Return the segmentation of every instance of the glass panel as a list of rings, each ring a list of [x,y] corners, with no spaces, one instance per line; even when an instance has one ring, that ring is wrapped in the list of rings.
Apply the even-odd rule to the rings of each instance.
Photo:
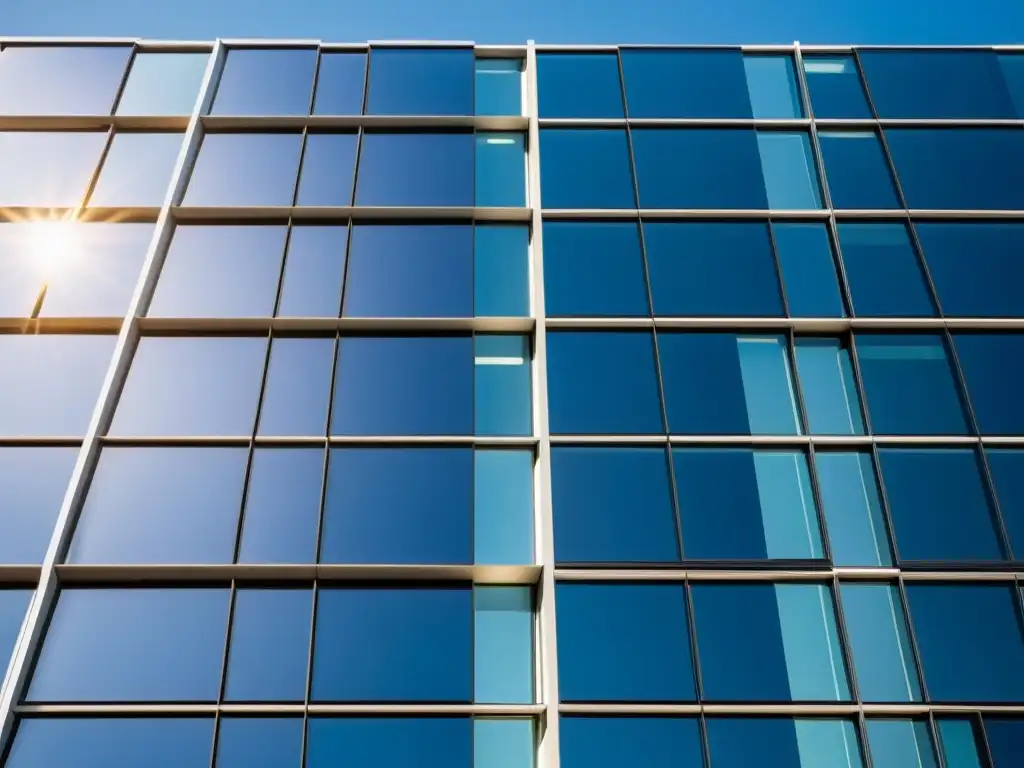
[[[813,719],[730,717],[709,717],[707,721],[710,755],[714,768],[744,768],[755,764],[769,768],[861,768],[863,763],[854,723],[842,720]]]
[[[474,258],[473,269],[474,291],[474,314],[478,317],[522,317],[530,314],[529,252],[530,227],[521,225],[496,225],[478,224],[474,229]]]
[[[757,131],[757,142],[769,208],[787,210],[818,209],[822,207],[818,178],[812,154],[808,134],[800,132]]]
[[[507,59],[477,58],[475,62],[475,115],[480,116],[519,116],[522,111],[521,103],[522,97],[522,59]]]
[[[320,589],[317,608],[311,696],[313,701],[383,701],[470,702],[472,698],[472,637],[473,619],[472,590],[468,587],[406,589],[374,588]],[[336,765],[339,757],[335,750],[330,762],[323,765]],[[374,744],[379,751],[387,742]]]
[[[1018,118],[1024,118],[1024,57],[1018,53],[999,55],[999,61],[1009,94],[1014,104]]]
[[[984,716],[984,724],[987,740],[993,763],[993,768],[1010,768],[1019,763],[1022,745],[1024,745],[1024,720],[1016,719],[1006,719]]]
[[[227,563],[232,562],[246,470],[247,452],[246,448],[164,447],[122,447],[108,446],[103,449],[85,501],[68,556],[69,563],[151,563],[174,564],[201,563]]]
[[[593,584],[556,583],[556,591],[559,621],[558,646],[560,695],[563,701],[694,701],[695,696],[689,644],[687,606],[683,584]]]
[[[19,447],[10,446],[0,448],[0,564],[42,564],[53,533],[55,525],[78,454],[78,447]]]
[[[334,448],[330,453],[320,558],[323,563],[472,564],[473,451],[469,447],[447,448],[396,448]]]
[[[907,599],[929,696],[936,702],[1024,702],[1024,643],[1019,615],[1019,597],[1011,585],[915,584],[906,586]]]
[[[118,103],[116,115],[158,116],[163,115],[185,116],[192,113],[203,82],[209,58],[209,53],[155,53],[137,52],[133,60],[128,78]]]
[[[544,159],[541,177],[541,197],[545,209],[595,208],[602,209],[630,209],[636,207],[630,156],[625,131],[617,129],[540,129],[540,153]]]
[[[362,53],[333,53],[321,52],[319,65],[313,114],[320,115],[360,115],[362,111],[366,64],[366,55]]]
[[[974,729],[971,721],[966,719],[936,719],[939,738],[948,768],[982,768],[982,763],[978,753]]]
[[[867,736],[872,758],[872,763],[875,768],[938,768],[927,721],[904,719],[875,719],[866,720]]]
[[[556,561],[564,563],[673,562],[679,559],[678,536],[669,478],[668,456],[663,448],[629,447],[571,447],[555,446],[551,454],[551,474],[555,553]]]
[[[265,338],[169,337],[150,337],[140,339],[110,427],[110,434],[123,436],[206,435],[237,436],[252,434],[268,342]],[[179,376],[181,371],[191,371],[188,377]]]
[[[530,338],[526,336],[481,334],[474,337],[474,361],[475,435],[526,436],[532,434]]]
[[[751,103],[742,53],[738,50],[686,50],[622,49],[620,54],[624,76],[628,111],[631,118],[752,118]]]
[[[52,132],[0,131],[0,167],[5,168],[0,178],[0,206],[39,207],[76,207],[83,204],[86,192],[107,140],[106,132]]]
[[[216,115],[309,115],[317,53],[315,49],[237,49],[228,49],[211,112]]]
[[[837,278],[831,243],[826,226],[818,223],[785,223],[773,222],[771,227],[790,316],[797,317],[845,317],[845,310]]]
[[[815,118],[860,119],[869,119],[873,117],[865,96],[855,60],[853,56],[810,56],[804,55],[803,62],[807,85]]]
[[[535,749],[534,723],[532,719],[522,718],[506,719],[473,718],[473,740],[474,754],[473,765],[479,768],[533,768]]]
[[[301,758],[304,726],[302,717],[224,717],[220,719],[217,747],[216,768],[248,768],[260,766],[287,768],[297,766]]]
[[[1024,435],[1024,401],[1021,397],[1022,359],[1024,355],[1024,334],[978,334],[958,333],[953,336],[955,347],[979,429],[985,435]],[[1004,279],[1012,279],[1007,274]]]
[[[183,133],[125,133],[121,132],[115,134],[94,188],[89,197],[89,206],[145,206],[158,207],[162,205],[168,193],[176,163],[182,148]]]
[[[754,119],[776,119],[799,118],[804,116],[799,92],[797,88],[792,57],[788,55],[744,55],[743,62]]]
[[[903,317],[934,316],[936,312],[907,228],[904,224],[843,222],[836,226],[855,314],[862,317]]]
[[[985,453],[999,507],[1009,540],[1009,544],[1016,560],[1024,560],[1024,451],[1013,449],[999,449],[989,448]]]
[[[474,99],[474,53],[471,47],[456,49],[416,49],[372,48],[370,54],[369,79],[366,113],[374,115],[472,115]]]
[[[7,46],[0,53],[0,115],[110,115],[132,51],[132,46]]]
[[[908,636],[900,594],[896,587],[885,584],[868,584],[842,583],[840,592],[848,639],[861,697],[865,701],[892,702],[921,701],[921,693],[912,648]]]
[[[491,450],[477,449],[474,453],[474,516],[473,520],[474,562],[478,564],[501,565],[520,565],[534,562],[533,515],[533,485],[534,457],[532,451],[520,450]]]
[[[267,317],[272,315],[276,299],[287,232],[285,225],[183,225],[176,226],[147,315],[153,317]]]
[[[526,704],[533,702],[533,625],[534,619],[531,590],[527,587],[479,587],[474,588],[474,701],[481,703],[511,703]]]
[[[344,226],[293,226],[290,234],[277,312],[278,316],[307,317],[337,317],[340,312],[342,283],[345,269],[348,228]]]
[[[551,432],[557,434],[655,434],[663,432],[661,407],[655,365],[653,336],[648,333],[613,332],[549,332],[547,336],[548,391]]]
[[[362,135],[355,204],[361,206],[472,206],[474,198],[474,137],[472,133],[371,133]]]
[[[348,206],[352,204],[353,188],[357,146],[357,133],[307,133],[297,198],[297,205],[326,206]]]
[[[334,365],[335,338],[297,338],[275,337],[272,341],[257,434],[261,435],[288,436],[322,436],[326,434],[332,370]]]
[[[915,435],[962,435],[968,432],[959,393],[948,358],[945,344],[941,336],[928,334],[909,335],[858,334],[854,337],[872,430],[878,434]]]
[[[828,531],[833,562],[836,566],[888,566],[892,564],[891,549],[881,506],[878,484],[871,456],[868,452],[818,452],[814,455],[822,506]]]
[[[566,715],[560,717],[560,764],[565,768],[618,768],[629,764],[651,768],[703,768],[702,743],[699,720],[695,718],[671,717],[586,717]]]
[[[817,434],[864,435],[864,426],[859,399],[855,384],[849,351],[839,339],[808,337],[796,338],[795,349],[796,364],[810,433]]]
[[[476,134],[475,173],[475,205],[480,206],[524,206],[526,202],[526,187],[525,136],[521,133],[502,133],[480,132]]]
[[[58,597],[26,698],[33,702],[138,702],[179,701],[196,702],[217,700],[228,611],[229,589],[149,589],[139,588],[117,589],[64,589]]]
[[[473,720],[468,717],[446,717],[412,718],[406,717],[362,718],[349,717],[345,718],[309,718],[305,768],[410,768],[471,768],[473,764]]]
[[[850,132],[824,131],[819,133],[822,157],[833,206],[837,208],[862,209],[895,209],[903,207],[896,196],[890,171],[877,134],[873,131],[856,131]]]
[[[624,116],[619,76],[618,56],[614,53],[601,54],[585,53],[539,53],[537,57],[538,105],[540,118],[620,118]]]
[[[827,586],[810,584],[694,584],[691,589],[698,647],[700,651],[704,700],[739,701],[842,701],[850,698],[843,658],[840,651],[831,594]]]
[[[33,591],[29,589],[1,589],[0,594],[0,669],[6,671],[23,623],[26,611],[33,596]]]
[[[204,135],[182,204],[192,206],[291,206],[297,177],[302,138],[299,133],[209,133]]]

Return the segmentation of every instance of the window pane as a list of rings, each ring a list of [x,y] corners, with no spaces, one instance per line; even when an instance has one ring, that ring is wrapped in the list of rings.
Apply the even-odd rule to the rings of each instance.
[[[331,450],[328,474],[320,559],[324,563],[463,564],[472,563],[473,452],[470,448],[337,448]]]
[[[854,313],[861,317],[903,317],[934,316],[936,312],[905,224],[843,222],[836,226],[850,290]]]
[[[502,133],[480,132],[476,134],[475,175],[475,205],[480,206],[524,206],[526,202],[526,191],[525,136],[521,133]]]
[[[706,700],[739,701],[842,701],[850,698],[836,627],[831,593],[826,586],[809,584],[696,584],[691,588],[698,646],[700,650],[703,692]]]
[[[560,583],[556,587],[559,622],[558,647],[560,695],[563,701],[694,701],[695,693],[691,663],[685,593],[683,584],[606,584]]]
[[[423,589],[365,588],[320,589],[317,609],[311,697],[315,701],[385,701],[468,702],[472,700],[472,632],[473,622],[472,589],[464,587]]]
[[[42,564],[53,533],[55,525],[78,454],[78,447],[0,447],[0,564]]]
[[[34,672],[27,696],[29,701],[98,702],[217,701],[229,599],[228,589],[96,589],[65,589],[59,595]]]
[[[81,563],[227,563],[232,562],[248,453],[245,448],[118,447],[108,446],[103,449],[78,522],[67,561]]]
[[[267,342],[265,338],[171,337],[149,337],[141,339],[135,354],[110,427],[110,434],[154,436],[173,435],[208,435],[239,436],[252,434],[265,358]],[[181,371],[191,371],[188,377],[179,376]]]
[[[822,205],[817,173],[812,155],[808,134],[800,132],[757,131],[757,142],[769,208],[787,210],[820,209]]]
[[[540,118],[620,118],[624,117],[619,77],[618,56],[614,53],[602,54],[580,53],[542,53],[537,55],[538,105]]]
[[[885,584],[867,584],[843,583],[840,590],[847,633],[861,697],[863,701],[894,702],[921,701],[921,694],[913,654],[907,631],[900,594],[896,587]]]
[[[293,226],[290,233],[277,314],[288,317],[337,317],[340,312],[342,282],[345,269],[348,228],[344,226]]]
[[[474,362],[475,434],[494,436],[529,436],[532,432],[530,340],[528,336],[481,334],[474,337]]]
[[[772,768],[860,768],[863,764],[854,723],[845,720],[735,717],[709,717],[707,723],[710,757],[715,768],[745,768],[751,765],[766,765]],[[766,756],[770,756],[770,762],[766,762]]]
[[[911,620],[914,627],[926,684],[930,697],[936,702],[1019,702],[1024,700],[1024,639],[1021,634],[1018,599],[1014,588],[1008,585],[908,584],[906,588]]]
[[[531,703],[533,699],[533,611],[531,590],[527,587],[476,587],[474,591],[474,701],[484,703]]]
[[[474,195],[474,137],[472,133],[371,133],[362,136],[355,203],[360,206],[472,206]]]
[[[297,205],[326,206],[350,206],[352,200],[357,144],[357,134],[353,133],[307,133],[297,200]]]
[[[33,595],[32,589],[1,589],[0,594],[0,668],[6,671],[24,621],[25,614]]]
[[[5,46],[0,53],[0,114],[15,115],[110,115],[132,50],[131,46],[66,46]]]
[[[220,719],[217,751],[216,768],[249,768],[253,766],[269,766],[285,768],[298,765],[302,753],[303,731],[303,717],[225,717]]]
[[[586,717],[565,715],[560,718],[560,764],[566,768],[616,768],[631,764],[648,768],[703,768],[702,742],[698,718],[668,717]]]
[[[474,291],[474,314],[478,317],[520,317],[530,315],[529,252],[530,229],[525,225],[477,224],[474,229],[474,256],[473,269]]]
[[[474,766],[494,768],[533,768],[535,761],[535,749],[534,720],[526,718],[505,719],[473,718],[473,728]]]
[[[473,229],[470,224],[358,225],[352,227],[343,314],[348,317],[473,317]]]
[[[331,53],[321,52],[313,113],[319,115],[358,115],[362,113],[363,95],[365,79],[366,57],[365,53]]]
[[[1019,761],[1021,753],[1021,746],[1024,742],[1024,720],[984,716],[984,723],[985,731],[993,762],[993,768],[1012,768]]]
[[[838,283],[831,242],[825,225],[816,223],[785,223],[773,222],[771,228],[790,315],[794,317],[844,317],[845,313],[843,302]]]
[[[670,485],[668,457],[663,448],[626,447],[594,448],[555,446],[551,454],[551,475],[554,521],[555,560],[563,563],[672,562],[679,560],[679,545]]]
[[[182,205],[199,206],[290,206],[293,199],[302,140],[300,133],[212,133],[204,136]]]
[[[627,106],[630,118],[752,118],[751,103],[742,53],[738,50],[681,50],[625,49],[620,52],[625,82]]]
[[[871,119],[872,115],[861,82],[854,56],[808,56],[804,55],[803,62],[811,103],[815,118],[824,118]]]
[[[624,131],[616,129],[540,129],[540,152],[543,159],[541,178],[541,197],[545,209],[595,208],[604,209],[630,209],[636,207],[629,149]]]
[[[962,435],[968,432],[958,389],[950,365],[945,344],[941,336],[928,334],[910,335],[892,335],[857,333],[855,341],[872,430],[878,434],[913,435]]]
[[[923,720],[895,719],[882,719],[874,718],[867,721],[866,728],[873,766],[877,768],[938,768],[927,721]]]
[[[522,61],[518,59],[505,59],[477,58],[475,62],[475,114],[479,116],[519,116],[522,111],[521,103],[522,95]]]
[[[936,719],[939,738],[948,768],[982,768],[982,763],[979,757],[974,728],[972,722],[966,719],[944,719]]]
[[[234,603],[224,698],[228,701],[303,701],[305,697],[313,601],[311,589],[265,589],[241,588],[236,590]]]
[[[468,435],[473,433],[473,339],[468,336],[446,337],[341,337],[339,344],[336,378],[330,434],[349,435]]]
[[[547,337],[548,355],[548,390],[551,432],[557,434],[654,434],[663,432],[661,408],[655,366],[653,337],[647,333],[613,332],[550,332]]]
[[[472,48],[448,49],[410,49],[372,48],[370,54],[369,86],[366,113],[374,115],[472,115],[474,98],[474,54]]]
[[[805,455],[796,451],[753,451],[745,449],[677,449],[672,450],[682,527],[684,555],[688,559],[754,560],[765,559],[819,559],[823,557],[820,532]]]
[[[803,110],[795,79],[795,75],[792,57],[788,55],[744,55],[743,61],[753,114],[755,119],[782,119],[803,117]]]
[[[635,223],[546,221],[543,225],[544,247],[544,287],[547,316],[649,316],[648,292],[639,238],[639,228]]]
[[[474,516],[473,520],[474,562],[478,564],[501,565],[520,565],[534,562],[533,511],[533,487],[534,457],[532,451],[520,450],[488,450],[476,449],[474,453]]]
[[[1022,375],[1021,362],[1024,351],[1024,334],[977,334],[959,333],[953,336],[957,354],[980,431],[984,434],[997,435],[1024,435],[1024,402],[1021,398],[1020,388]]]
[[[315,49],[237,49],[228,49],[211,113],[218,115],[309,115],[317,53]]]
[[[866,452],[818,452],[814,455],[822,506],[828,530],[833,563],[837,566],[888,566],[892,564],[891,549],[881,506],[877,479],[870,454]]]
[[[130,72],[117,106],[116,115],[158,116],[167,115],[184,116],[192,113],[200,91],[209,59],[209,53],[151,53],[137,52],[132,62]]]
[[[796,339],[795,350],[797,371],[799,376],[809,431],[814,434],[864,435],[864,426],[859,399],[855,384],[849,350],[837,339],[809,337]]]
[[[0,167],[5,168],[0,180],[0,206],[39,207],[75,207],[81,205],[107,139],[106,132],[28,132],[0,131]]]
[[[1024,57],[1017,53],[999,55],[999,60],[1008,91],[1016,109],[1017,117],[1024,118]]]
[[[657,337],[670,431],[675,434],[737,435],[758,434],[790,435],[800,433],[785,338],[781,336],[740,336],[724,333],[664,332]]]
[[[833,206],[837,208],[862,209],[894,209],[903,207],[897,199],[887,161],[877,134],[872,131],[841,132],[837,131],[824,131],[819,133],[822,156]]]
[[[315,561],[324,463],[323,448],[289,448],[279,449],[257,448],[253,451],[238,560],[243,563],[311,563]]]
[[[326,434],[328,405],[330,397],[331,375],[334,364],[335,341],[334,337],[322,338],[298,338],[276,337],[272,341],[258,428],[258,435],[295,436],[308,435],[322,436]]]
[[[89,198],[89,206],[161,206],[167,196],[174,169],[182,147],[183,133],[117,133],[114,137],[94,189]]]
[[[986,449],[986,457],[999,507],[1015,559],[1020,560],[1024,559],[1024,451],[1008,449]]]
[[[350,768],[407,768],[414,765],[418,768],[470,768],[473,764],[473,721],[468,717],[442,717],[420,718],[398,717],[376,718],[309,718],[306,768],[335,768],[340,765]]]
[[[641,208],[684,209],[763,209],[768,208],[756,135],[749,129],[633,129],[632,138]],[[551,206],[545,196],[545,206]]]

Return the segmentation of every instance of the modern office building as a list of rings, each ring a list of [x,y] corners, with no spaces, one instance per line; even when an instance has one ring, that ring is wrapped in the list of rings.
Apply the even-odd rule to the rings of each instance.
[[[1024,761],[1024,50],[801,47],[670,48],[270,41],[8,40],[0,43],[0,648],[3,766],[16,768],[1020,768]]]

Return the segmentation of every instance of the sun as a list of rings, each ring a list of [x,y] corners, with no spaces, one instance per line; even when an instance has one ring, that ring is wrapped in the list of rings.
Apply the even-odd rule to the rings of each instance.
[[[75,222],[70,220],[27,221],[24,225],[25,251],[31,270],[45,281],[73,270],[77,267],[81,257],[81,250]]]

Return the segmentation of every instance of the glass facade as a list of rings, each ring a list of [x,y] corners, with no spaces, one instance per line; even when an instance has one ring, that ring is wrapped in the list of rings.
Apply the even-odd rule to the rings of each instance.
[[[1016,768],[1024,751],[1024,307],[1024,51],[1006,49],[509,47],[424,44],[0,42],[0,353],[7,362],[0,393],[0,761],[11,768],[408,768]]]

